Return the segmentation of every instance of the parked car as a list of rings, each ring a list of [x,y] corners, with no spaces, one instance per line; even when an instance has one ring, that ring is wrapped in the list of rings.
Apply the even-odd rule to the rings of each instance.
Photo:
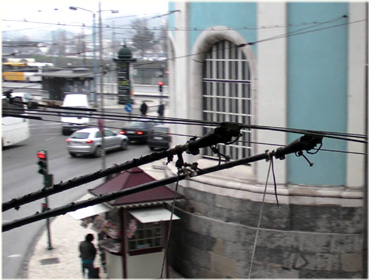
[[[151,129],[158,123],[147,121],[133,121],[128,124],[128,125],[121,129],[120,134],[122,135],[126,135],[128,138],[130,142],[135,142],[146,143],[148,134]]]
[[[74,132],[67,140],[66,138],[68,153],[73,157],[74,157],[80,154],[83,155],[95,155],[96,157],[100,157],[102,153],[102,140],[101,133],[99,128],[86,128]],[[117,149],[125,150],[129,142],[128,138],[124,135],[118,134],[108,129],[104,130],[105,135],[104,139],[105,151]]]
[[[147,144],[152,151],[156,149],[169,149],[171,140],[170,129],[168,124],[163,124],[153,127],[148,136],[147,143]]]

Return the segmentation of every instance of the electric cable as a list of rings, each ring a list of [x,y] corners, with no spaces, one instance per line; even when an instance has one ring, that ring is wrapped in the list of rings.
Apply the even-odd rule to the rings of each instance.
[[[323,136],[329,138],[340,140],[356,142],[362,143],[366,143],[367,139],[365,135],[361,134],[346,133],[330,131],[309,130],[305,129],[285,128],[281,127],[277,127],[258,125],[240,124],[243,129],[253,129],[268,130],[282,132],[301,134],[309,134],[319,136]],[[94,113],[87,115],[84,113],[75,112],[74,114],[78,116],[83,116],[96,119],[101,118],[105,120],[117,120],[119,121],[133,119],[158,120],[158,118],[153,116],[146,116],[144,117],[138,114],[131,114],[130,116],[126,116],[115,114],[111,114],[103,113],[105,114]],[[180,124],[205,125],[210,125],[214,126],[219,125],[219,122],[198,120],[190,119],[176,118],[172,118],[164,117],[161,121],[162,123],[173,124]],[[63,112],[53,112],[35,111],[35,113],[29,110],[28,115],[37,114],[37,116],[44,114],[52,115],[57,116],[63,115]],[[63,110],[63,107],[54,107],[49,109],[59,110]],[[3,114],[9,113],[8,109],[4,109]]]
[[[174,200],[173,198],[171,213],[169,223],[169,227],[167,235],[167,238],[165,246],[165,251],[164,253],[162,265],[161,272],[159,279],[164,279],[164,270],[168,252],[169,245],[171,234],[172,225],[174,212],[178,189],[179,183],[179,172],[178,170],[176,185],[174,193]]]
[[[178,180],[178,176],[174,176],[140,185],[135,187],[100,196],[89,200],[71,203],[66,206],[62,206],[57,208],[51,209],[42,213],[37,212],[32,216],[30,216],[2,224],[2,230],[3,232],[44,219],[61,215],[83,208],[106,202],[131,194],[169,184],[174,183]],[[268,158],[268,154],[265,153],[242,159],[211,167],[197,170],[196,174],[192,174],[191,177],[195,177],[230,168],[240,165],[266,159]],[[8,203],[3,203],[3,212],[14,207],[15,198]],[[187,174],[178,175],[180,180],[187,178]],[[72,183],[73,185],[75,180],[71,180],[67,182],[69,188]],[[134,161],[137,163],[143,164],[138,158]],[[116,169],[109,174],[117,173],[117,169]],[[44,193],[40,198],[47,196],[48,194]],[[31,194],[24,196],[24,198],[28,198]],[[110,170],[114,170],[113,166]],[[102,174],[104,171],[100,171]],[[9,205],[13,203],[13,206]],[[22,204],[24,202],[23,198]]]
[[[263,194],[262,202],[260,208],[257,226],[255,236],[252,253],[251,258],[250,267],[248,277],[248,279],[251,279],[251,275],[253,266],[256,249],[258,238],[260,228],[262,213],[263,213],[263,209],[265,202],[265,198],[268,184],[270,172],[272,167],[272,156],[270,152],[269,155],[269,160],[270,162],[268,170],[267,175],[265,186]]]

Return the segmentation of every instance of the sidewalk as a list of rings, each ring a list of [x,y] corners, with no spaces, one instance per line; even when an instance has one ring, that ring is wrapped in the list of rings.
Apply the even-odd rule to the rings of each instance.
[[[81,227],[79,220],[75,220],[71,215],[68,214],[55,217],[50,223],[52,250],[48,250],[48,242],[46,229],[41,235],[34,248],[28,263],[28,267],[24,274],[25,278],[34,279],[82,279],[81,266],[81,261],[79,257],[79,249],[78,251],[79,242],[84,240],[85,235],[89,233],[93,233],[95,237],[94,243],[96,248],[97,234],[93,229]],[[145,171],[153,177],[159,179],[163,177],[162,169],[154,168],[165,164],[162,160],[157,162],[143,166],[142,167]],[[107,279],[107,275],[103,271],[99,256],[97,255],[94,263],[96,267],[100,267],[100,278]],[[180,275],[170,268],[170,278],[185,278]],[[79,200],[87,200],[87,194]]]

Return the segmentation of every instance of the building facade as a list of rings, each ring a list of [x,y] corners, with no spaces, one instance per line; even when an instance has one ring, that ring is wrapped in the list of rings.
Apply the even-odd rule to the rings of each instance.
[[[368,48],[367,3],[312,3],[204,2],[173,2],[168,5],[171,11],[178,10],[169,17],[169,89],[171,117],[218,122],[235,122],[245,124],[365,135],[367,130],[367,76],[366,69]],[[312,278],[316,277],[353,278],[362,276],[365,259],[363,254],[366,219],[366,204],[365,199],[367,182],[366,149],[364,143],[324,138],[322,149],[314,155],[305,154],[313,167],[302,156],[290,155],[273,163],[277,185],[279,206],[277,205],[272,176],[266,177],[271,163],[263,161],[241,166],[180,182],[180,191],[188,200],[178,205],[176,214],[182,219],[173,229],[171,262],[185,277],[202,278]],[[283,146],[302,136],[298,134],[258,129],[244,129],[238,142],[218,148],[233,159],[241,159]],[[174,145],[184,144],[188,139],[180,135],[202,136],[214,126],[172,126]],[[200,168],[219,164],[211,149],[204,149],[199,156],[184,156],[187,162],[198,162]],[[169,165],[167,169],[168,176],[176,173],[175,166]],[[264,197],[266,181],[269,185]]]

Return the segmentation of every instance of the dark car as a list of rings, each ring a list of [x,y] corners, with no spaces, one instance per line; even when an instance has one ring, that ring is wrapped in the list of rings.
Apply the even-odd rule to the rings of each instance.
[[[154,127],[153,128],[148,135],[147,144],[152,151],[156,149],[169,149],[171,140],[170,130],[169,125],[165,124],[161,124],[163,125],[158,125]]]
[[[132,142],[146,143],[149,132],[157,123],[153,122],[145,121],[134,121],[132,122],[131,122],[126,126],[121,129],[120,134],[122,135],[126,135],[131,143]]]

